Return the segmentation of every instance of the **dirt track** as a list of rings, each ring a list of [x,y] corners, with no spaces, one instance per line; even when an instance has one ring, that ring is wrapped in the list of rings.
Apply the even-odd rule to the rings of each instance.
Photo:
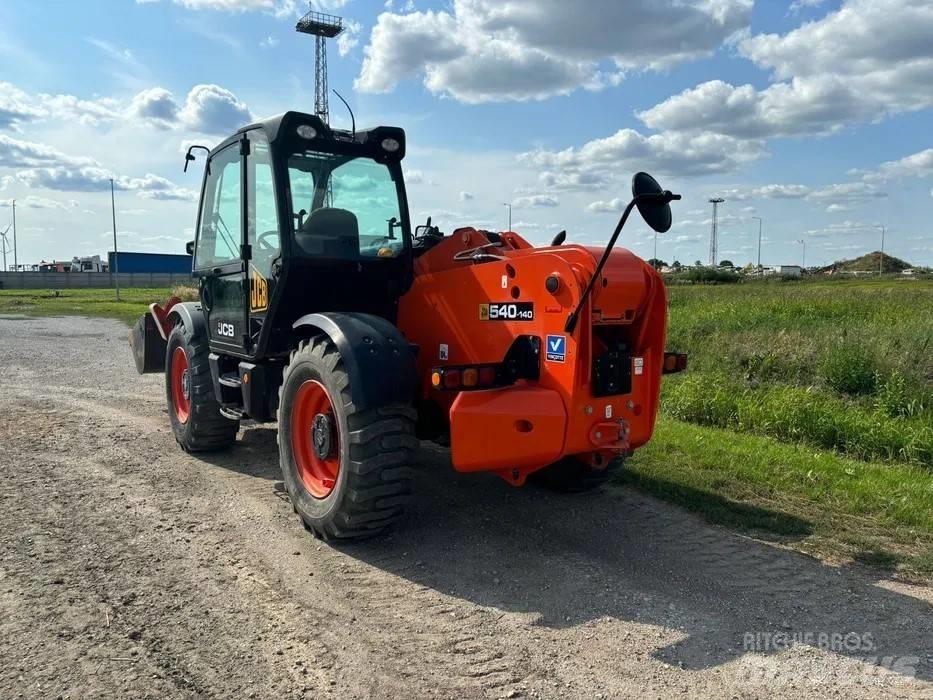
[[[410,518],[388,538],[335,548],[313,540],[298,522],[282,490],[273,429],[245,428],[234,451],[194,458],[177,449],[168,426],[161,376],[136,376],[120,323],[70,318],[0,322],[0,698],[169,697],[555,697],[761,696],[778,690],[787,696],[933,697],[933,597],[930,590],[877,581],[861,570],[835,567],[706,525],[686,513],[625,489],[570,499],[531,488],[516,490],[494,477],[455,475],[444,451],[425,445],[419,466],[418,497]],[[827,642],[836,650],[821,649],[819,636],[784,650],[749,651],[750,639],[762,646],[773,635],[851,635]]]

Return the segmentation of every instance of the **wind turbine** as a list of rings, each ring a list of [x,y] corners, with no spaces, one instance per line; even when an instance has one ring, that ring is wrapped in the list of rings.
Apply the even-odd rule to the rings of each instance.
[[[7,238],[7,234],[11,227],[9,224],[6,229],[0,234],[0,249],[2,249],[3,263],[3,267],[2,271],[6,273],[7,269],[6,254],[12,250],[9,246]]]

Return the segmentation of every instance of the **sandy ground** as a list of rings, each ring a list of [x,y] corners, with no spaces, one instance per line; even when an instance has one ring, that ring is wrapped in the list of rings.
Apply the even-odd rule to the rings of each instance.
[[[316,541],[303,529],[283,493],[272,428],[246,427],[233,451],[196,458],[177,449],[167,420],[161,376],[136,376],[122,325],[107,320],[66,319],[0,321],[0,698],[159,697],[398,698],[760,696],[933,697],[933,597],[931,591],[877,580],[864,570],[836,567],[707,525],[687,513],[623,488],[577,498],[556,496],[534,488],[514,489],[493,476],[454,474],[445,451],[424,445],[419,466],[418,497],[410,517],[387,538],[335,548]]]

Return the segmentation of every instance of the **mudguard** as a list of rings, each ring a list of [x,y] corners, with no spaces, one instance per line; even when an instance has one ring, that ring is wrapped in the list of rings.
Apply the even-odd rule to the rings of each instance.
[[[172,305],[166,317],[165,327],[166,337],[177,320],[181,320],[190,336],[209,338],[207,325],[204,314],[202,311],[200,302],[195,301],[193,302],[180,302]]]
[[[397,327],[380,317],[362,313],[333,312],[308,314],[295,321],[293,328],[313,329],[327,335],[337,348],[349,375],[351,396],[356,408],[363,410],[395,403],[410,404],[414,399],[417,380],[414,353],[410,344]]]

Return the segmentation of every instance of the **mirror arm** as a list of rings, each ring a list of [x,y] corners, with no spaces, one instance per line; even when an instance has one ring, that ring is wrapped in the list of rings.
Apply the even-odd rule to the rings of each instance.
[[[627,206],[617,226],[584,291],[578,303],[569,315],[564,327],[564,331],[569,334],[573,333],[581,311],[593,288],[627,220],[632,210],[641,197],[636,195]]]

